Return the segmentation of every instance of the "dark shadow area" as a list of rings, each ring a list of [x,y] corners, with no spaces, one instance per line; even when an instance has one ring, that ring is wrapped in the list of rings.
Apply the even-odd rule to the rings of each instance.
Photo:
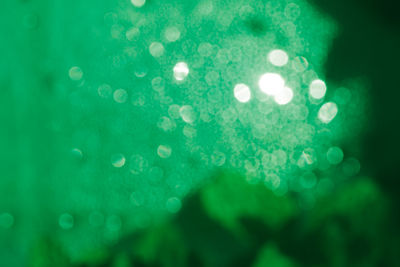
[[[367,92],[371,106],[368,115],[368,130],[364,140],[361,154],[363,165],[363,173],[372,176],[375,180],[390,196],[393,201],[394,214],[400,204],[400,173],[399,169],[400,163],[400,85],[399,81],[400,43],[400,24],[399,1],[391,0],[355,0],[351,1],[341,0],[336,1],[320,0],[309,0],[312,4],[331,17],[338,23],[340,30],[339,35],[335,39],[326,64],[327,79],[333,81],[340,82],[351,77],[357,76],[366,77],[371,86]],[[396,219],[400,224],[400,217],[396,215]]]

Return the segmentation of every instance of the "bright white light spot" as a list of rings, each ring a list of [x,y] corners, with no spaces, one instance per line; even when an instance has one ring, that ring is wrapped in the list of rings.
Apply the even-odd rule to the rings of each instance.
[[[271,63],[272,64],[279,67],[286,65],[289,59],[287,54],[285,51],[278,49],[274,50],[272,50],[268,55],[268,59]]]
[[[83,73],[82,69],[76,66],[72,67],[71,67],[69,71],[69,75],[70,79],[74,81],[78,81],[82,79],[83,75]]]
[[[111,156],[111,162],[114,167],[119,168],[124,166],[125,164],[126,159],[125,159],[124,155],[120,154],[115,154]]]
[[[275,94],[274,99],[277,104],[281,105],[285,105],[289,103],[293,98],[293,93],[292,89],[288,87],[284,87]]]
[[[185,79],[188,75],[189,74],[189,70],[188,65],[184,62],[180,62],[176,64],[173,69],[174,73],[174,76],[177,81],[181,81]]]
[[[180,115],[185,122],[188,123],[192,123],[194,122],[196,118],[196,114],[192,107],[188,105],[184,105],[186,106],[182,106],[179,111]]]
[[[179,29],[173,26],[172,27],[168,27],[165,31],[165,37],[168,42],[173,42],[177,41],[180,37],[181,33],[180,33]]]
[[[336,104],[333,102],[327,102],[329,103],[325,103],[320,109],[318,113],[318,118],[324,123],[328,123],[332,121],[334,119],[338,112],[338,108]]]
[[[312,81],[309,87],[309,94],[315,99],[322,99],[325,95],[327,89],[324,81],[317,79],[319,80],[316,80]]]
[[[270,95],[274,96],[278,92],[284,88],[285,82],[283,78],[279,74],[275,73],[264,73],[260,78],[259,83],[259,87],[261,91],[268,95]]]
[[[170,146],[166,145],[160,145],[157,150],[157,154],[162,158],[167,158],[171,156],[172,150]]]
[[[145,4],[146,0],[131,0],[131,3],[136,7],[141,7]]]
[[[249,88],[247,85],[243,84],[237,84],[234,88],[234,95],[236,99],[240,102],[244,103],[249,101],[251,97],[251,93]]]
[[[161,57],[164,53],[164,47],[161,43],[157,42],[152,42],[149,48],[150,54],[154,57]]]

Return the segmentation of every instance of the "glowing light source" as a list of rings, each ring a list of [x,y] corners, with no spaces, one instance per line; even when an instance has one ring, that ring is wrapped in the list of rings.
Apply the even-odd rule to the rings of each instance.
[[[325,96],[326,92],[326,85],[324,81],[318,79],[313,81],[312,81],[309,87],[309,93],[312,98],[317,99],[321,99]]]
[[[283,87],[282,89],[277,92],[276,93],[274,97],[275,102],[280,105],[285,105],[289,103],[293,98],[293,92],[291,88],[287,87]]]
[[[261,91],[268,95],[276,95],[276,93],[283,89],[285,84],[285,80],[279,74],[275,73],[265,73],[260,77],[259,82],[259,87]]]
[[[175,79],[178,81],[182,81],[183,80],[187,77],[189,73],[189,69],[187,63],[183,62],[180,62],[176,64],[173,69]]]
[[[240,102],[244,103],[249,101],[251,97],[251,93],[249,88],[247,85],[243,84],[237,84],[234,88],[234,95],[236,99]]]
[[[276,66],[281,67],[287,64],[289,58],[287,54],[284,50],[276,49],[277,50],[272,50],[268,55],[268,59],[270,63]]]
[[[328,123],[332,121],[336,116],[338,112],[338,108],[336,104],[333,102],[327,102],[329,103],[325,103],[320,109],[318,113],[318,118],[324,123]]]

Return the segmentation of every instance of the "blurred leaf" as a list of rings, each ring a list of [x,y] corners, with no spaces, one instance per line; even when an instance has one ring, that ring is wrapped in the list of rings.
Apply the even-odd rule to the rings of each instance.
[[[293,267],[297,266],[291,259],[281,253],[274,244],[268,244],[263,247],[258,256],[256,262],[253,266],[254,267],[264,267],[268,266],[279,267]]]
[[[246,182],[245,178],[233,173],[228,172],[224,173],[210,185],[202,190],[201,194],[201,198],[207,213],[213,218],[229,229],[237,233],[243,234],[244,229],[240,222],[240,218],[249,217],[258,218],[269,227],[276,230],[297,213],[297,208],[291,199],[285,196],[277,196],[265,186],[262,184],[250,184]]]
[[[142,236],[134,246],[134,255],[142,260],[144,263],[152,265],[157,264],[168,267],[184,266],[186,261],[187,253],[184,242],[179,231],[177,230],[175,225],[169,223],[162,225],[153,227],[146,233]]]

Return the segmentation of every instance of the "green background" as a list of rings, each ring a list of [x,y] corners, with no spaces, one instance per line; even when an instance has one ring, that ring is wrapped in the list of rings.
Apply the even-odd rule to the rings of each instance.
[[[134,120],[125,115],[128,110],[93,99],[89,86],[82,92],[77,84],[67,78],[69,67],[77,65],[83,68],[86,81],[105,81],[120,88],[132,82],[127,76],[133,74],[129,68],[123,68],[124,58],[113,61],[123,47],[109,38],[109,21],[103,19],[106,10],[126,10],[128,3],[108,1],[16,1],[6,0],[1,3],[0,80],[0,151],[0,266],[400,266],[399,205],[399,161],[400,141],[398,66],[400,59],[400,24],[394,3],[390,1],[308,1],[309,5],[319,13],[304,22],[312,30],[303,37],[311,44],[308,57],[331,84],[352,84],[355,77],[357,86],[365,86],[364,98],[367,108],[351,106],[359,116],[348,121],[353,124],[359,120],[362,127],[354,126],[354,133],[347,133],[346,121],[339,125],[340,144],[345,154],[356,156],[362,165],[360,173],[349,178],[338,171],[332,171],[331,175],[341,181],[332,189],[324,189],[311,208],[305,208],[308,198],[294,193],[278,196],[261,184],[248,183],[244,174],[232,168],[208,168],[196,161],[186,165],[184,173],[190,180],[191,194],[182,193],[182,208],[175,214],[166,216],[160,199],[170,196],[162,190],[145,192],[159,196],[153,204],[131,211],[121,199],[130,186],[147,188],[147,184],[114,181],[125,177],[122,172],[114,172],[111,164],[102,165],[95,162],[109,162],[109,154],[123,151],[131,135],[126,124],[139,128],[155,116],[158,106],[147,106],[142,113],[130,113]],[[97,205],[107,214],[121,213],[124,220],[140,226],[115,234],[112,227],[121,227],[119,217],[96,218],[106,223],[108,230],[83,226],[69,229],[68,217],[59,217],[60,210],[69,209],[77,211],[72,225],[88,220],[83,215]],[[247,36],[259,36],[270,29],[259,13],[245,22],[240,36],[227,29],[217,29],[212,37],[222,43],[233,35],[236,43],[247,42]],[[142,9],[145,18],[165,17],[164,21],[155,21],[147,36],[153,36],[169,19],[162,9],[164,3],[149,0]],[[134,136],[153,149],[158,135],[145,128]],[[195,1],[168,1],[172,5],[181,6],[185,17],[196,5]],[[242,2],[217,1],[227,16]],[[147,55],[137,59],[150,69],[157,65]],[[198,35],[188,35],[195,44],[205,38],[207,28]],[[82,147],[91,152],[82,156],[70,151],[72,147]],[[312,29],[319,30],[326,24],[327,33],[313,33]],[[94,181],[103,177],[110,183],[100,184]],[[148,223],[148,213],[155,214],[153,223]],[[168,165],[172,169],[181,167],[177,161]],[[251,1],[256,7],[267,1]],[[172,62],[164,61],[159,65],[168,67]],[[145,38],[138,41],[147,44]],[[96,161],[89,160],[95,154]]]

